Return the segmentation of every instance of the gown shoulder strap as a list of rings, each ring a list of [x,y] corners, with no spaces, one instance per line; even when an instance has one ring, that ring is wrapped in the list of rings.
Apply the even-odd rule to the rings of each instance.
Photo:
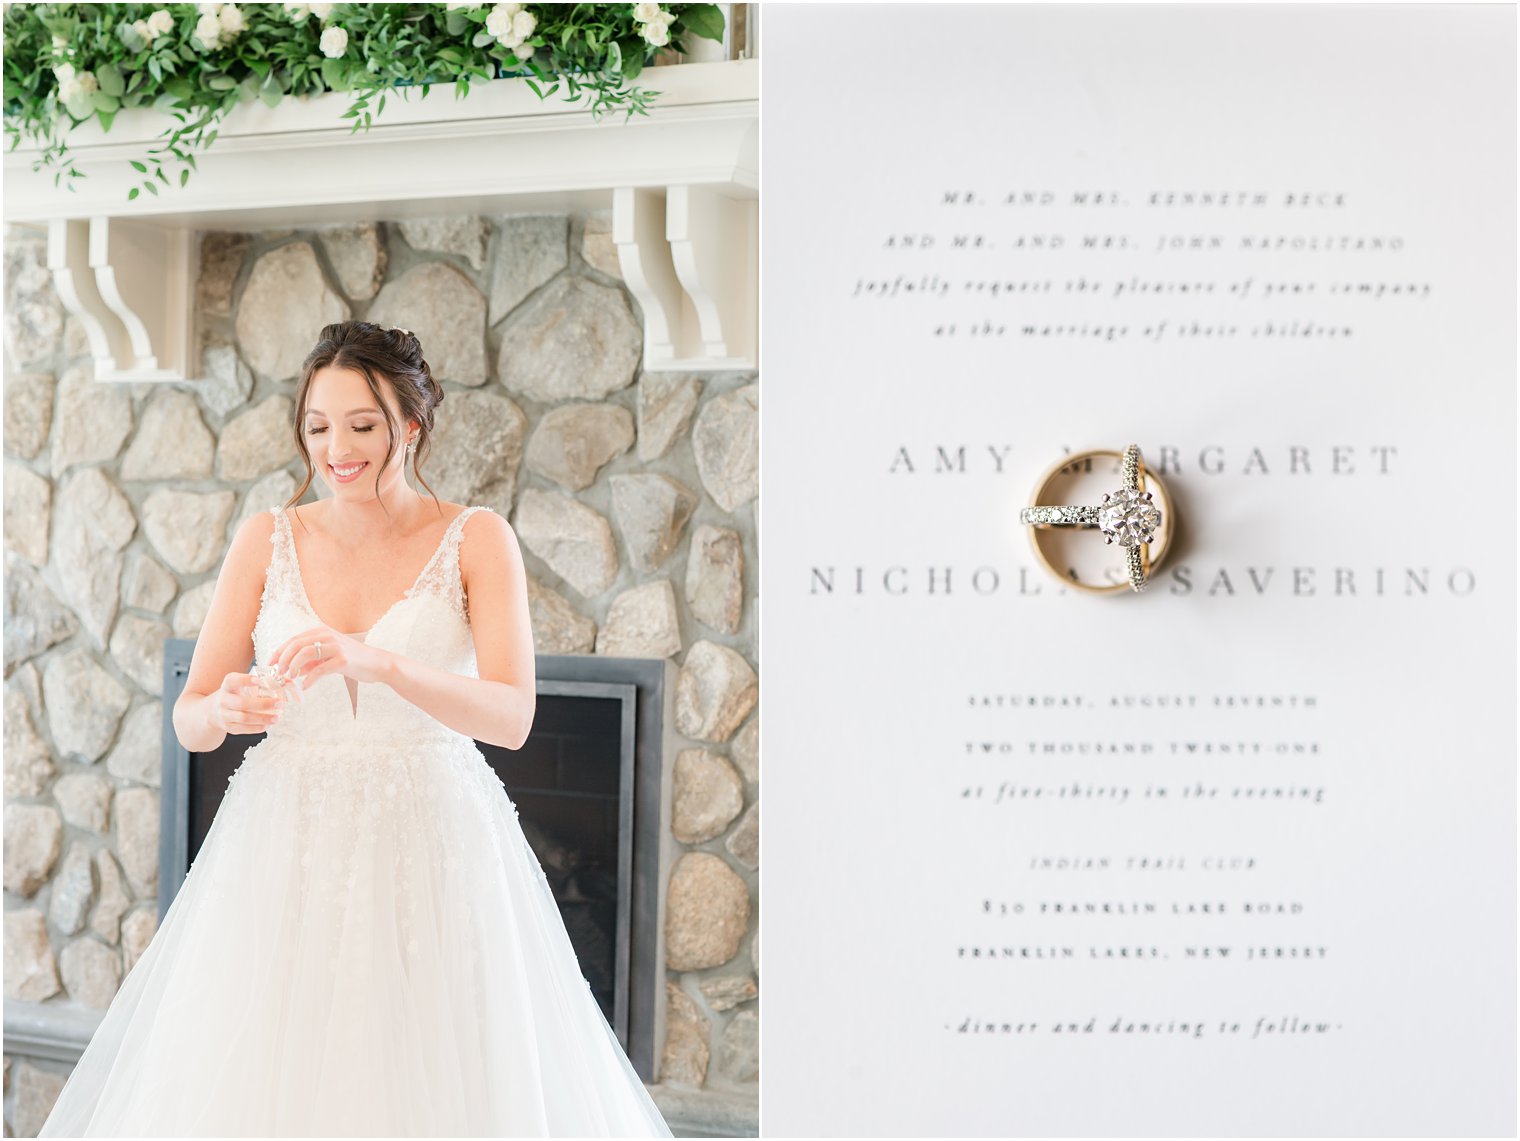
[[[477,505],[467,507],[454,518],[447,529],[437,551],[419,579],[418,589],[427,591],[444,599],[461,618],[467,618],[467,602],[461,580],[459,564],[459,547],[463,537],[464,522],[474,514],[481,511],[494,511],[489,507]]]
[[[289,598],[294,597],[296,584],[293,544],[289,514],[283,506],[277,505],[271,509],[274,519],[274,525],[270,537],[273,549],[267,574],[268,584],[280,597]]]

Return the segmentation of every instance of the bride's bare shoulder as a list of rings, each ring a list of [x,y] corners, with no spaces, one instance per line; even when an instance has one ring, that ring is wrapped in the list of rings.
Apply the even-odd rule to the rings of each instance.
[[[273,511],[265,510],[252,514],[237,526],[223,563],[223,574],[230,572],[235,579],[258,583],[260,587],[272,559],[275,530],[275,517]]]
[[[262,510],[252,514],[241,522],[234,533],[232,544],[235,547],[246,544],[252,546],[262,542],[265,547],[273,542],[276,526],[274,510]]]

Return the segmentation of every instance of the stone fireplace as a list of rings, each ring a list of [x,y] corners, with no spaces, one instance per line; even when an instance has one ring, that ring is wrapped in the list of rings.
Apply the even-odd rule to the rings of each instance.
[[[295,368],[321,321],[355,317],[416,331],[447,394],[424,475],[441,499],[489,505],[513,523],[527,564],[546,751],[494,758],[534,845],[590,946],[614,933],[593,983],[675,1129],[741,1135],[757,1128],[758,976],[758,804],[756,443],[758,390],[751,301],[756,69],[740,61],[668,68],[650,123],[595,124],[575,109],[517,99],[509,83],[484,85],[458,104],[445,91],[352,139],[327,107],[292,106],[286,119],[260,106],[227,127],[185,192],[127,206],[114,169],[144,135],[122,115],[110,135],[74,147],[92,188],[64,202],[30,185],[26,149],[6,157],[5,558],[6,1120],[17,1137],[34,1133],[98,1019],[148,942],[209,818],[164,752],[174,646],[198,635],[228,540],[243,518],[289,498],[302,471],[289,436]],[[143,323],[152,354],[129,348],[70,286],[114,267],[73,262],[100,217],[108,221],[97,249],[131,250],[122,296],[178,273],[192,341],[176,372],[172,324]],[[613,784],[576,787],[577,725],[622,723],[629,698],[574,687],[643,685],[614,673],[628,663],[665,674],[659,742]],[[572,857],[563,806],[579,799],[602,814],[602,851]],[[311,165],[314,147],[343,160]]]

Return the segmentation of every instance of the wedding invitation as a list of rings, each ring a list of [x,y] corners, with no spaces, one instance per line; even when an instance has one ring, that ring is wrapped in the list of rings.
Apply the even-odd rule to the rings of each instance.
[[[765,9],[768,58],[814,62],[769,76],[764,95],[763,724],[767,792],[762,1127],[766,1135],[1466,1135],[1515,1133],[1515,460],[1515,14],[1506,6],[779,6]],[[1069,453],[1137,444],[1171,495],[1170,547],[1143,593],[1086,594],[1046,571],[1017,518],[1041,473]],[[1123,582],[1123,562],[1095,531],[1075,531],[1060,543],[1078,577]],[[1085,472],[1086,506],[1120,485],[1117,460]]]

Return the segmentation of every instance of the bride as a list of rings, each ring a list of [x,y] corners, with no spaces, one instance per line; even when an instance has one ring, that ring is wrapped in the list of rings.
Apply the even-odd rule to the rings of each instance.
[[[515,749],[526,741],[535,711],[534,656],[522,559],[510,525],[490,509],[430,501],[404,478],[408,456],[418,480],[442,393],[413,334],[353,321],[325,326],[300,375],[294,430],[308,476],[292,504],[319,478],[331,494],[315,503],[257,513],[240,526],[225,557],[173,720],[180,743],[193,754],[217,748],[228,735],[267,735],[246,752],[185,881],[70,1077],[40,1136],[323,1135],[670,1136],[584,981],[542,870],[524,839],[511,801],[474,740]],[[262,695],[249,659],[277,671]]]

